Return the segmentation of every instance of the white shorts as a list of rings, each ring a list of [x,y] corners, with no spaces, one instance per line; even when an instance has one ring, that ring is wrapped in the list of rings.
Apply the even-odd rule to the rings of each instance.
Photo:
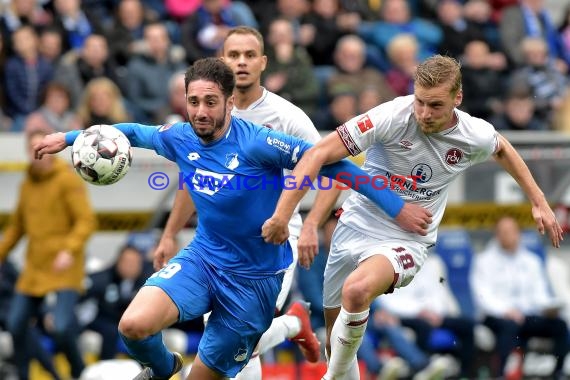
[[[293,260],[290,266],[286,270],[282,283],[282,287],[277,299],[276,306],[277,311],[281,311],[286,301],[288,296],[291,289],[294,278],[295,272],[294,272],[298,262],[298,238],[294,236],[290,236],[288,239],[290,246],[291,244]]]
[[[397,276],[394,288],[403,287],[410,283],[423,264],[427,255],[427,248],[424,244],[412,241],[380,239],[366,235],[340,222],[333,233],[330,251],[324,274],[323,304],[325,308],[335,308],[341,306],[342,288],[346,279],[356,268],[362,262],[372,256],[381,254],[389,259]]]

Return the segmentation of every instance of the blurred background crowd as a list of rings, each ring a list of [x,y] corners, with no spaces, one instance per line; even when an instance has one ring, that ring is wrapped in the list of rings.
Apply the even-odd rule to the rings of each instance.
[[[492,123],[501,132],[537,131],[542,136],[570,136],[570,0],[243,0],[0,0],[0,144],[16,136],[31,139],[38,134],[130,121],[157,125],[186,119],[183,72],[196,59],[216,55],[228,29],[242,24],[258,28],[264,37],[268,64],[261,85],[304,109],[322,133],[386,100],[413,93],[412,80],[416,64],[434,53],[453,56],[462,63],[464,100],[461,108]],[[463,229],[443,230],[422,278],[404,291],[375,303],[364,343],[359,353],[366,379],[384,378],[389,371],[401,378],[427,379],[435,373],[448,378],[488,379],[501,376],[509,380],[549,373],[554,366],[565,366],[569,375],[570,260],[550,254],[541,237],[528,230],[517,213],[514,218],[493,214],[492,226],[481,234]],[[126,355],[115,330],[121,313],[152,271],[150,259],[165,214],[157,213],[151,222],[152,232],[121,235],[121,241],[88,247],[84,283],[86,290],[67,311],[76,315],[78,326],[64,326],[78,332],[77,346],[87,366]],[[68,359],[52,361],[65,349],[54,306],[58,302],[48,293],[28,325],[34,349],[27,353],[33,364],[30,375],[20,375],[20,380],[67,379],[70,373]],[[310,271],[299,269],[292,299],[302,298],[311,302],[314,328],[323,342],[322,279],[329,243],[337,219],[332,216],[321,228],[321,251]],[[18,379],[13,356],[20,346],[6,330],[6,320],[20,266],[5,257],[0,254],[0,379]],[[313,379],[321,368],[298,366],[303,360],[295,345],[285,344],[263,357],[265,378]],[[99,200],[95,194],[94,210],[84,211],[93,215],[104,201],[107,212],[138,200],[150,206],[169,201],[146,198],[142,188],[121,190],[128,177]],[[165,336],[172,348],[185,353],[190,363],[202,330],[201,319],[172,328]],[[7,189],[17,189],[12,173],[4,175],[0,199],[3,213],[16,206]],[[539,166],[538,182],[562,180],[568,166],[558,171]],[[482,200],[467,191],[487,182],[482,176],[467,179],[465,202]],[[541,159],[566,159],[570,156],[558,149],[549,157],[539,149],[528,154]],[[491,271],[485,261],[501,254],[509,258]],[[189,221],[187,233],[178,241],[183,247],[191,238],[195,220]],[[52,216],[46,216],[42,223],[53,223]],[[534,136],[525,146],[538,141]],[[554,185],[545,189],[556,193]]]
[[[3,0],[0,24],[2,53],[0,60],[2,86],[0,130],[17,132],[43,127],[58,130],[78,129],[97,123],[113,123],[129,120],[159,124],[184,117],[183,88],[177,74],[198,58],[215,55],[228,29],[237,25],[248,25],[259,29],[265,37],[269,63],[262,82],[265,87],[293,102],[310,115],[319,129],[330,130],[343,121],[383,101],[411,93],[411,78],[418,62],[435,53],[450,55],[462,61],[465,97],[462,107],[471,114],[493,122],[498,130],[569,130],[568,70],[570,63],[570,7],[565,0],[397,0],[356,1],[336,0],[277,0],[273,1],[189,0]]]

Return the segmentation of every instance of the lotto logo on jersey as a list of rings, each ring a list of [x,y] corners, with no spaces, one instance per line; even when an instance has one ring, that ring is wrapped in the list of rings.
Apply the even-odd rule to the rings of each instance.
[[[361,133],[365,133],[369,130],[373,128],[373,124],[368,115],[366,114],[360,118],[357,122],[357,124],[358,128]]]

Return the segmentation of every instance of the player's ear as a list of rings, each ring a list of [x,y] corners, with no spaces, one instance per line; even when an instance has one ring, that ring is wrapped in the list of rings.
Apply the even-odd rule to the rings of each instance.
[[[228,97],[227,102],[227,111],[230,113],[233,108],[234,104],[234,95],[232,95]]]
[[[463,97],[463,93],[461,89],[459,89],[455,97],[455,107],[457,107],[461,105]]]
[[[261,72],[265,71],[267,64],[267,57],[268,56],[264,55],[261,57],[262,59]]]

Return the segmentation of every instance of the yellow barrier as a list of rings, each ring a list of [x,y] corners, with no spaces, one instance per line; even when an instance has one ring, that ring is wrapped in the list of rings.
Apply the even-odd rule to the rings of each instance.
[[[534,227],[534,223],[531,213],[531,208],[529,204],[504,205],[499,205],[491,203],[472,203],[470,204],[456,204],[448,206],[444,215],[441,225],[447,227],[461,227],[469,230],[486,229],[492,228],[500,216],[509,215],[515,218],[523,228],[530,228]],[[153,212],[101,212],[97,214],[98,218],[100,231],[133,231],[145,229],[153,216]],[[10,214],[0,213],[0,230],[6,227],[8,220]]]

